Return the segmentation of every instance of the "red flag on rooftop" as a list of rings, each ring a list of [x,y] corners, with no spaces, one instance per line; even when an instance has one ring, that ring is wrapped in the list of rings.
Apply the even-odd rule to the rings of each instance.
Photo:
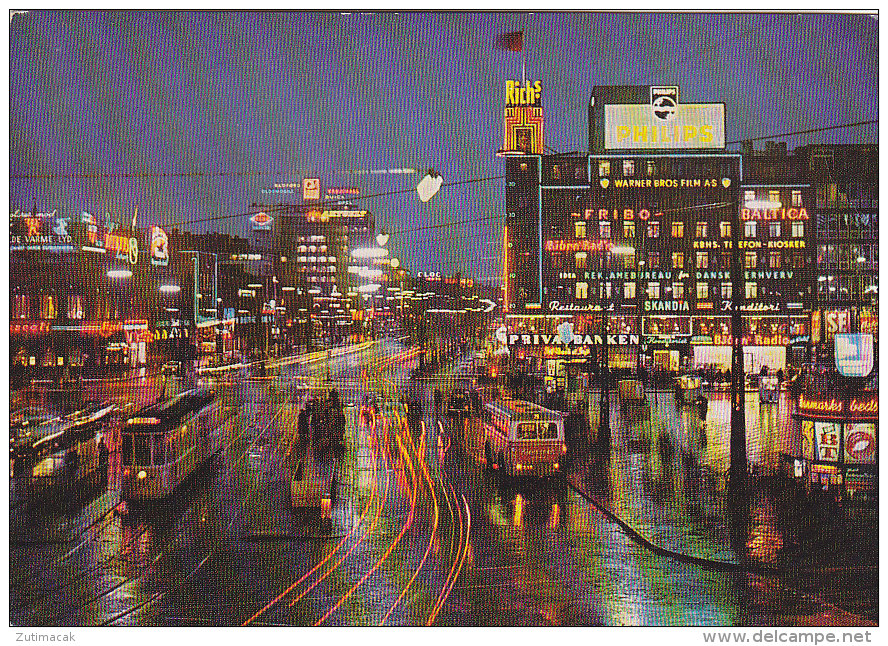
[[[496,44],[498,48],[504,49],[517,52],[521,52],[523,47],[523,31],[517,31],[500,35],[497,39]]]

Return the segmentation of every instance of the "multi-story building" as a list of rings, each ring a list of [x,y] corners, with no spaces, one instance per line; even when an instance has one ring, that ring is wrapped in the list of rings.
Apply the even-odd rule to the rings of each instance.
[[[731,311],[738,305],[744,313],[745,366],[749,370],[783,367],[788,345],[806,335],[813,293],[814,228],[813,195],[805,184],[744,184],[741,155],[724,151],[721,104],[679,104],[675,88],[595,88],[590,115],[590,154],[548,155],[508,154],[506,161],[506,217],[504,252],[506,325],[503,334],[515,358],[528,360],[558,383],[564,363],[595,356],[601,344],[608,346],[609,364],[630,369],[643,364],[657,371],[703,365],[731,366]],[[739,253],[739,273],[731,266]],[[630,103],[609,104],[614,99]]]

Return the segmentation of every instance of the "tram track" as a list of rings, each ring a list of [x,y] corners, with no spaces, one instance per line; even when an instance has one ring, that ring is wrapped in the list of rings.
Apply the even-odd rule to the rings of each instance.
[[[72,589],[78,584],[99,572],[113,570],[117,565],[133,566],[131,557],[132,549],[140,543],[152,528],[147,524],[143,524],[140,529],[116,551],[95,565],[80,572],[75,578],[67,580],[64,585],[57,586],[44,595],[43,600],[66,590]],[[123,587],[142,578],[158,565],[163,557],[167,556],[176,549],[183,538],[181,530],[172,541],[166,544],[163,548],[150,562],[141,565],[137,572],[115,583],[76,606],[66,608],[66,614],[73,615],[79,613],[86,608],[107,597]],[[259,443],[281,411],[279,407],[277,412],[270,417],[266,425],[231,463],[228,470],[235,468],[237,464],[248,456],[250,449]],[[244,423],[239,433],[230,440],[227,445],[215,454],[208,462],[214,461],[216,456],[229,450],[240,442],[248,432],[253,430],[252,423]],[[190,502],[175,524],[183,525],[200,511],[201,499],[197,498]],[[236,415],[222,423],[235,425],[239,416]],[[116,528],[113,516],[104,528]],[[50,617],[50,621],[62,618],[62,614],[58,613]],[[207,464],[199,469],[203,471],[213,465]],[[93,542],[97,542],[103,537],[97,536]]]

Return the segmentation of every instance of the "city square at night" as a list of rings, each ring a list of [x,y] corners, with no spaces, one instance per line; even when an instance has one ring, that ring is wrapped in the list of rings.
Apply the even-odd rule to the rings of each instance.
[[[685,627],[680,634],[705,641],[874,641],[879,632],[878,285],[878,13],[675,13],[613,12],[37,10],[9,13],[9,638],[60,641],[63,628],[84,629],[81,639],[118,640],[121,627],[153,629],[142,638],[192,640],[185,628],[228,628],[239,639],[252,627],[584,627],[570,638],[642,639],[617,627]]]

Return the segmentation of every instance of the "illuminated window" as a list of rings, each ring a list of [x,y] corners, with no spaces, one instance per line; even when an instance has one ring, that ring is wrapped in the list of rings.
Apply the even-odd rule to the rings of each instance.
[[[658,269],[660,266],[660,256],[659,252],[652,252],[648,254],[648,263],[651,269]]]
[[[657,171],[657,167],[656,162],[652,160],[648,160],[646,164],[647,175],[652,176],[656,175]]]
[[[744,201],[746,202],[750,202],[755,200],[756,198],[755,191],[753,190],[745,190],[744,193]]]
[[[731,236],[731,223],[722,221],[720,224],[720,233],[721,237],[726,238]]]
[[[682,221],[672,221],[672,238],[684,238],[684,229]]]
[[[793,207],[800,207],[802,204],[802,194],[800,190],[793,190],[791,196],[791,203]]]
[[[708,252],[696,252],[696,267],[699,269],[704,269],[709,267],[709,256]]]
[[[647,238],[658,238],[660,235],[660,223],[657,221],[652,221],[648,223],[647,232]]]
[[[84,318],[81,295],[69,295],[67,299],[67,319],[79,320]]]
[[[780,257],[781,255],[779,251],[774,251],[769,253],[769,267],[775,269],[780,268],[781,263],[780,262]]]
[[[598,173],[600,177],[609,176],[610,172],[610,160],[599,160],[598,167]]]
[[[648,298],[653,299],[660,299],[660,282],[649,282],[647,288],[647,294]]]
[[[634,249],[631,253],[625,254],[620,254],[619,256],[622,260],[621,264],[622,268],[627,269],[631,269],[636,267],[636,259],[635,252]]]
[[[599,224],[600,233],[600,237],[604,239],[611,237],[611,221],[600,221]]]
[[[730,252],[721,252],[721,267],[727,270],[731,269],[733,256]]]
[[[732,299],[732,283],[728,282],[722,282],[721,285],[721,295],[723,299]]]
[[[769,191],[769,201],[772,202],[779,203],[780,201],[780,194],[779,190],[773,190]]]
[[[758,298],[757,282],[745,282],[745,295],[746,299],[754,299]]]
[[[744,267],[747,269],[752,269],[756,268],[757,264],[757,253],[754,251],[749,251],[745,253],[744,260]]]
[[[624,290],[624,299],[631,299],[635,298],[636,294],[636,282],[625,282],[623,286]]]
[[[681,282],[675,282],[672,286],[672,294],[674,299],[680,299],[684,298],[684,284]]]
[[[635,221],[624,221],[623,226],[623,238],[635,238],[636,232],[635,225]]]
[[[697,221],[696,224],[696,238],[706,238],[708,235],[708,226],[707,222],[703,221]]]
[[[635,167],[634,160],[628,159],[623,160],[623,175],[628,177],[634,175]]]
[[[583,219],[579,221],[575,221],[575,237],[579,239],[586,238],[586,223]]]
[[[796,238],[800,238],[804,237],[804,223],[800,222],[793,222],[791,225],[791,237]]]
[[[575,298],[579,300],[584,299],[588,299],[588,283],[584,282],[576,282]]]
[[[707,282],[698,282],[696,286],[696,296],[698,300],[705,300],[709,298],[709,286]]]
[[[684,253],[680,252],[672,252],[672,267],[680,269],[684,267]]]
[[[588,256],[586,252],[579,252],[575,254],[575,268],[579,270],[587,268],[587,260]]]
[[[779,222],[773,222],[769,224],[769,233],[770,237],[775,238],[779,238],[781,234],[781,226]]]
[[[30,300],[28,295],[18,295],[14,297],[13,314],[13,318],[22,319],[29,319],[31,315],[30,312]]]
[[[55,319],[57,316],[56,312],[55,297],[52,295],[45,294],[41,296],[40,307],[40,319]]]
[[[610,281],[599,283],[599,299],[612,299],[612,284]]]
[[[744,236],[750,238],[756,237],[757,233],[757,225],[756,221],[745,221],[744,224]]]

